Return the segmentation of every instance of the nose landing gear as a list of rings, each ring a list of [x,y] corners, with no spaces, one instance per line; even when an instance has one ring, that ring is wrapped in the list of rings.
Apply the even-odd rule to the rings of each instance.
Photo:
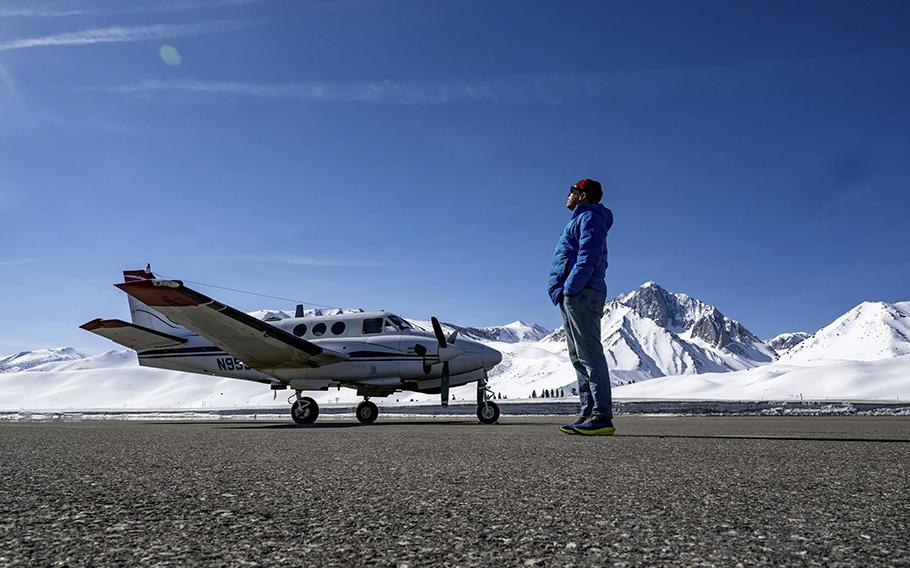
[[[493,424],[497,422],[500,416],[500,411],[498,405],[489,399],[492,398],[492,392],[488,387],[486,373],[484,377],[477,382],[477,400],[478,404],[477,411],[477,416],[481,423],[486,424]]]

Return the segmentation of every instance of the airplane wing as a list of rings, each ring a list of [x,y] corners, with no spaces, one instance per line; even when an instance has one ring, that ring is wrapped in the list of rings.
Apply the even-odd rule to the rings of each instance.
[[[105,320],[98,318],[80,326],[81,328],[106,338],[131,349],[138,351],[175,346],[186,343],[186,339],[175,336],[117,319],[111,319]]]
[[[350,358],[346,353],[326,348],[291,334],[245,313],[221,303],[185,286],[178,280],[152,280],[123,282],[115,285],[131,296],[169,317],[177,323],[198,333],[251,367],[261,370],[280,368],[319,367],[333,364]]]

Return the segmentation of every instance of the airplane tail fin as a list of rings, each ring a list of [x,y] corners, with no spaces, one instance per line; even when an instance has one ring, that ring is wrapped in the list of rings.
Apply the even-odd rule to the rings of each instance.
[[[178,324],[163,314],[143,303],[132,296],[128,295],[132,324],[172,336],[183,337],[194,335],[192,331]],[[149,264],[144,270],[127,270],[123,271],[124,282],[130,282],[155,279]]]

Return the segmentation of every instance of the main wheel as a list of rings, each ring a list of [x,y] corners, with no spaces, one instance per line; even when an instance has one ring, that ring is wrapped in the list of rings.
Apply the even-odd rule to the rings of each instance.
[[[373,403],[369,401],[363,401],[358,406],[356,412],[357,419],[362,423],[369,424],[375,421],[378,415],[378,407]]]
[[[500,411],[497,404],[491,401],[487,401],[484,403],[479,403],[477,410],[477,415],[480,421],[484,424],[493,424],[497,422],[500,416]]]
[[[293,403],[291,409],[291,416],[294,422],[298,424],[311,424],[318,418],[319,412],[319,407],[314,399],[307,397],[303,397]]]

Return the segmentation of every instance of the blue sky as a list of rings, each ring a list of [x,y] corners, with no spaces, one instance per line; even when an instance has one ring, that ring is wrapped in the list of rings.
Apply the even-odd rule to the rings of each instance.
[[[234,0],[51,2],[0,2],[0,353],[63,345],[101,352],[111,345],[76,328],[93,317],[128,317],[125,298],[113,286],[123,269],[151,265],[165,275],[330,305],[359,306],[476,325],[526,320],[554,328],[560,319],[545,295],[549,258],[568,213],[563,207],[567,186],[583,176],[602,180],[617,221],[609,237],[611,296],[652,280],[712,303],[763,337],[790,330],[814,331],[862,300],[910,300],[910,255],[905,239],[910,190],[910,5],[905,2],[641,2],[325,0]],[[199,287],[240,309],[292,308],[294,304]]]

